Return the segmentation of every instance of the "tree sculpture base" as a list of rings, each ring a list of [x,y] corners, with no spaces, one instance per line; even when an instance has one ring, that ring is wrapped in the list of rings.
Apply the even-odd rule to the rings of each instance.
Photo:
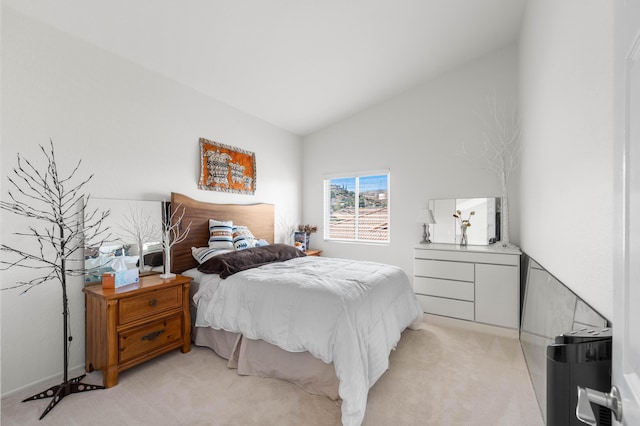
[[[58,385],[53,386],[45,391],[36,394],[23,400],[22,402],[37,400],[51,397],[52,400],[43,412],[39,419],[41,420],[66,396],[71,394],[101,389],[104,389],[104,386],[87,384],[80,382],[85,376],[83,373],[83,375],[69,380]]]

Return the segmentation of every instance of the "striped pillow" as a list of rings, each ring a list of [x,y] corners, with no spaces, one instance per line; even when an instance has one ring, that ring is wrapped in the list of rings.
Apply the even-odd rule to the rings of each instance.
[[[200,265],[205,262],[211,258],[218,255],[230,252],[233,250],[225,249],[221,249],[206,247],[199,247],[201,248],[191,247],[193,257],[197,260]]]
[[[210,248],[225,249],[233,249],[233,221],[218,221],[213,219],[209,219],[209,240],[208,244]]]
[[[233,245],[236,250],[241,250],[254,247],[256,246],[256,241],[255,237],[251,232],[248,227],[244,226],[233,226]]]

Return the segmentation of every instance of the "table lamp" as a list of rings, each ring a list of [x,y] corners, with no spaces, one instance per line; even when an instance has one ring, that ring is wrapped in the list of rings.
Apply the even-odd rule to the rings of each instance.
[[[417,221],[418,222],[423,224],[423,229],[422,240],[419,242],[422,244],[431,243],[429,229],[429,225],[436,223],[432,210],[428,209],[424,209],[419,211]]]

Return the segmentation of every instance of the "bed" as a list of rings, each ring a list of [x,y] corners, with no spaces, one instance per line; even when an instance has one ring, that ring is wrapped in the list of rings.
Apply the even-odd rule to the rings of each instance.
[[[237,368],[239,374],[278,378],[290,381],[311,393],[323,395],[341,402],[343,425],[360,425],[364,417],[368,391],[388,368],[388,358],[405,328],[418,326],[422,318],[422,312],[415,298],[407,275],[399,268],[378,263],[307,256],[292,247],[274,243],[274,206],[266,204],[241,205],[204,203],[173,192],[170,200],[172,209],[185,209],[180,225],[183,229],[191,222],[188,238],[172,247],[171,272],[192,276],[192,338],[195,345],[208,347],[227,360],[229,368]],[[212,234],[210,228],[210,219],[249,227],[256,241],[262,241],[263,247],[234,250],[200,263],[191,248],[205,248]],[[259,267],[246,266],[257,256]],[[238,258],[243,258],[245,263],[236,263]]]

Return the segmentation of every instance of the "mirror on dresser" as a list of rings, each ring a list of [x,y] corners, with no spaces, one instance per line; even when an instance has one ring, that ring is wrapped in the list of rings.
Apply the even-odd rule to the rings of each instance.
[[[138,268],[141,275],[157,272],[161,274],[163,267],[163,252],[161,240],[163,201],[128,200],[120,199],[93,198],[89,200],[87,215],[95,210],[102,211],[110,210],[110,214],[103,223],[108,229],[108,238],[103,242],[85,241],[84,257],[85,263],[85,284],[99,282],[103,272],[108,272],[124,265],[128,268]]]
[[[429,208],[433,213],[435,224],[431,224],[431,242],[436,243],[442,243],[455,244],[459,242],[461,233],[460,227],[453,215],[460,210],[462,219],[470,219],[471,226],[467,230],[468,244],[475,245],[491,245],[500,239],[500,198],[459,198],[457,199],[429,199]],[[471,212],[475,213],[470,216]]]

